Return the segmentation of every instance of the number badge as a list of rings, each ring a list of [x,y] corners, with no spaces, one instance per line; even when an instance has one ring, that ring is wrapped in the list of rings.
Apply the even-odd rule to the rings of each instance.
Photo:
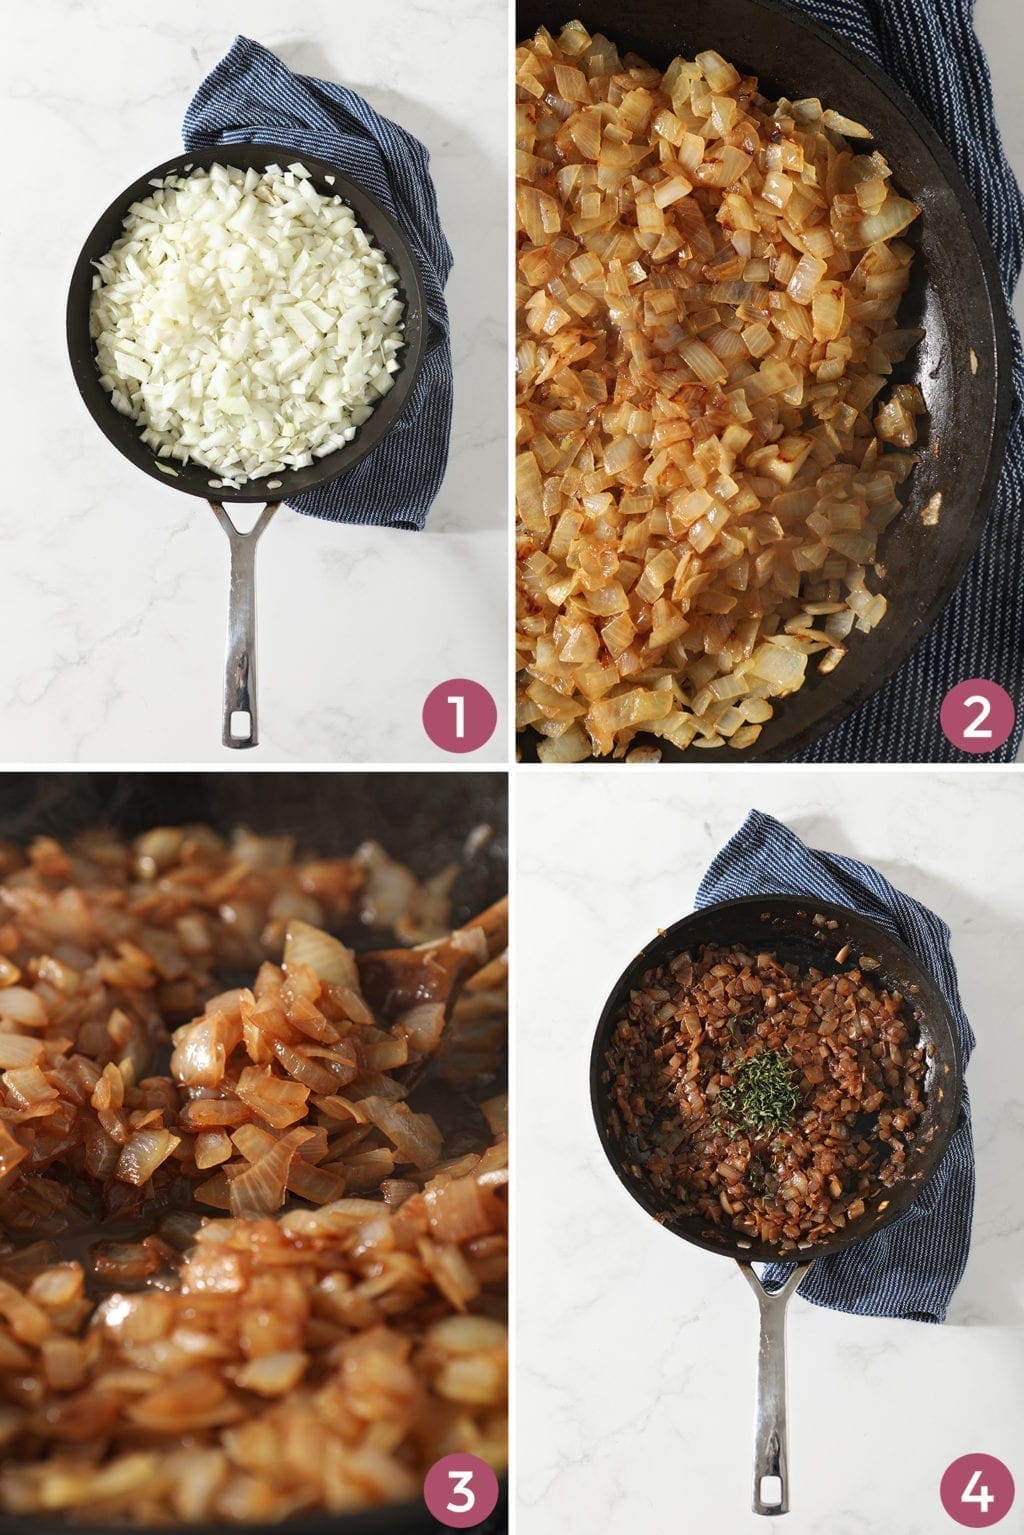
[[[491,693],[480,684],[470,679],[456,678],[442,683],[431,690],[423,706],[422,721],[425,732],[435,745],[448,752],[461,754],[477,750],[491,738],[497,725],[497,707]]]
[[[991,1527],[999,1523],[1011,1509],[1015,1494],[1013,1477],[1005,1464],[995,1457],[980,1452],[963,1456],[952,1462],[943,1475],[940,1486],[940,1497],[946,1513],[961,1526],[978,1529]]]
[[[496,1473],[483,1459],[470,1454],[454,1453],[443,1457],[430,1468],[424,1483],[424,1499],[432,1516],[443,1526],[458,1529],[474,1528],[484,1522],[496,1507],[499,1491]]]
[[[941,706],[940,719],[941,728],[949,741],[960,750],[973,754],[984,754],[996,750],[1008,740],[1014,728],[1015,710],[1009,694],[999,685],[986,679],[975,678],[959,683],[946,694]]]

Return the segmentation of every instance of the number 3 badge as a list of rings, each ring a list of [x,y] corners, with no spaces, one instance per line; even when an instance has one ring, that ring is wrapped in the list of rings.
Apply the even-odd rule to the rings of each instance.
[[[499,1492],[497,1476],[491,1466],[479,1457],[469,1454],[453,1453],[441,1458],[429,1469],[424,1484],[424,1499],[431,1514],[440,1524],[448,1528],[465,1529],[476,1527],[485,1521],[496,1507]]]

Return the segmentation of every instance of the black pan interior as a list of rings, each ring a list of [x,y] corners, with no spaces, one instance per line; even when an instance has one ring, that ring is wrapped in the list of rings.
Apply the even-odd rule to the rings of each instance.
[[[288,499],[349,471],[376,446],[400,415],[420,371],[427,339],[426,303],[418,266],[405,236],[378,201],[348,180],[340,167],[280,146],[247,143],[216,146],[177,156],[141,176],[112,202],[88,236],[73,270],[67,304],[67,340],[73,375],[88,410],[107,438],[136,466],[164,484],[205,499],[253,502]],[[137,425],[115,409],[99,381],[89,329],[89,313],[94,261],[106,253],[119,236],[130,205],[153,191],[149,181],[196,166],[206,167],[216,163],[260,170],[275,164],[284,167],[298,160],[310,171],[313,183],[324,196],[340,195],[398,273],[400,295],[405,306],[403,346],[395,382],[350,443],[302,469],[285,471],[223,492],[213,482],[220,477],[202,466],[172,462],[173,476],[159,467],[156,455],[143,441]]]
[[[734,1230],[711,1226],[698,1217],[680,1219],[671,1215],[639,1170],[629,1138],[615,1139],[608,1127],[609,1096],[605,1055],[614,1026],[628,997],[647,969],[706,943],[772,952],[784,960],[832,974],[852,968],[864,954],[881,961],[872,978],[906,995],[913,984],[919,991],[908,998],[921,1038],[934,1049],[926,1080],[926,1107],[909,1159],[905,1181],[879,1193],[859,1219],[802,1255],[810,1258],[840,1251],[898,1218],[916,1198],[921,1186],[939,1164],[959,1120],[962,1083],[960,1052],[949,1008],[933,979],[910,951],[875,924],[853,911],[805,897],[774,896],[752,897],[711,905],[677,922],[657,936],[629,963],[606,1002],[596,1031],[591,1060],[591,1100],[599,1138],[616,1174],[637,1203],[675,1234],[707,1250],[746,1261],[792,1261],[794,1256],[757,1241],[744,1244]],[[837,921],[835,930],[814,926],[816,914]],[[848,943],[851,952],[841,965],[834,956]],[[879,1211],[877,1202],[888,1200],[887,1208]]]
[[[463,861],[466,839],[481,823],[493,827],[493,836],[467,862],[454,894],[454,922],[464,922],[504,894],[507,888],[507,781],[504,773],[328,772],[13,772],[0,774],[0,836],[19,842],[44,834],[61,839],[95,826],[111,827],[130,837],[158,825],[206,822],[222,833],[243,825],[260,834],[292,834],[300,848],[336,856],[351,853],[363,840],[374,839],[423,879],[450,863]]]
[[[463,857],[466,839],[481,823],[493,827],[493,836],[468,860],[455,891],[455,921],[466,921],[507,890],[507,781],[505,773],[235,772],[226,773],[13,772],[0,775],[0,837],[20,842],[42,834],[62,839],[94,826],[113,827],[129,837],[154,826],[202,821],[225,833],[241,824],[260,834],[294,834],[300,847],[338,855],[350,852],[363,840],[373,837],[422,878]],[[242,1527],[250,1535],[436,1535],[440,1530],[421,1501],[344,1516],[316,1514],[273,1525]],[[0,1515],[0,1535],[70,1535],[63,1521]],[[499,1535],[507,1526],[507,1487],[502,1478],[499,1506],[478,1535]],[[169,1535],[224,1535],[230,1527],[193,1525],[169,1531]]]
[[[712,48],[758,79],[765,96],[814,97],[873,129],[899,189],[924,210],[908,236],[918,253],[900,321],[925,328],[926,337],[893,376],[920,386],[929,412],[920,463],[903,490],[905,510],[885,534],[881,552],[889,610],[883,622],[868,636],[856,632],[848,655],[834,672],[822,676],[811,663],[804,688],[780,703],[755,745],[747,751],[678,749],[648,736],[635,738],[660,746],[665,761],[787,760],[826,732],[878,690],[921,641],[946,606],[978,542],[994,495],[1011,411],[1011,339],[1006,305],[986,230],[969,189],[935,131],[895,83],[835,35],[783,0],[635,0],[626,8],[607,0],[519,0],[516,32],[525,39],[543,25],[553,32],[574,18],[663,69],[674,57]],[[936,491],[943,497],[939,525],[925,528],[919,513]],[[524,757],[535,757],[536,740],[531,731],[524,738]],[[970,351],[978,358],[977,374],[971,372]]]

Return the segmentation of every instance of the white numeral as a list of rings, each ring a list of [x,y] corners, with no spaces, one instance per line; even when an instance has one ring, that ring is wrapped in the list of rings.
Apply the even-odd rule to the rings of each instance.
[[[464,739],[465,733],[465,699],[461,694],[447,697],[446,702],[455,707],[456,722],[455,731],[456,739],[460,740]]]
[[[449,1478],[454,1484],[453,1495],[463,1497],[465,1501],[458,1504],[451,1500],[447,1505],[447,1511],[456,1514],[464,1514],[469,1512],[475,1507],[476,1499],[471,1486],[473,1470],[460,1472],[452,1470],[448,1474]],[[459,698],[457,702],[461,707],[463,699]],[[447,702],[456,702],[453,698]]]
[[[995,1500],[995,1496],[991,1494],[987,1486],[976,1487],[982,1474],[980,1470],[975,1470],[961,1496],[961,1502],[967,1504],[977,1504],[983,1514],[987,1513],[989,1508]]]
[[[968,709],[975,705],[979,706],[977,714],[965,728],[963,734],[965,738],[976,739],[992,739],[992,730],[980,728],[991,713],[991,705],[987,699],[980,695],[973,695],[965,700],[964,707]]]

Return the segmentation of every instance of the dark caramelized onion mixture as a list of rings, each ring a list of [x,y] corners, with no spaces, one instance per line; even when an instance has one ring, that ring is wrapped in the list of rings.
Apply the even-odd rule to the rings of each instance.
[[[864,1213],[867,1202],[901,1179],[924,1107],[925,1052],[903,996],[874,985],[870,958],[837,975],[782,962],[773,954],[703,946],[694,958],[687,952],[645,973],[614,1030],[606,1061],[611,1103],[609,1129],[633,1154],[626,1165],[647,1179],[666,1200],[666,1218],[697,1217],[787,1251],[825,1240]],[[759,1061],[752,1076],[787,1078],[794,1089],[780,1123],[765,1124],[763,1096],[743,1111],[744,1083],[751,1083],[750,1061]]]
[[[337,1512],[418,1497],[426,1468],[450,1451],[468,1451],[503,1466],[506,1428],[506,1109],[500,1081],[507,1012],[504,904],[450,933],[451,867],[424,885],[374,843],[345,858],[297,857],[291,839],[163,827],[129,843],[108,832],[0,849],[0,1505],[7,1514],[58,1513],[107,1523],[262,1522],[313,1509]],[[332,934],[368,928],[379,948],[359,955]]]

